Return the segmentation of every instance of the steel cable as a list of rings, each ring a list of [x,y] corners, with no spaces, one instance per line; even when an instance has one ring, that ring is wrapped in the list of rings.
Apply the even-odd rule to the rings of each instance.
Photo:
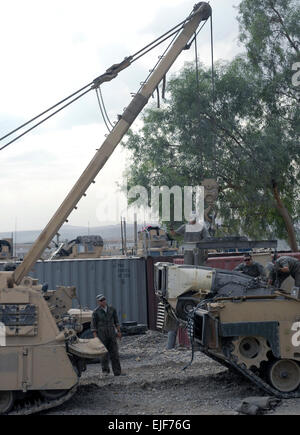
[[[108,115],[106,109],[102,93],[101,88],[100,86],[98,90],[100,97],[103,109],[105,115],[107,120],[112,128],[114,128],[114,126],[110,120]]]
[[[4,149],[37,127],[86,94],[93,89],[92,85],[94,85],[96,79],[93,81],[61,100],[57,103],[33,118],[14,129],[0,138],[0,141],[10,136],[33,122],[65,102],[82,91],[89,87],[90,88],[55,111],[35,124],[0,148],[0,151]],[[160,58],[161,59],[172,43],[181,29],[183,28],[185,23],[193,16],[193,11],[186,19],[144,47],[131,56],[132,60],[130,64],[136,61],[143,56],[174,35],[175,36]],[[101,92],[99,97],[98,93],[97,96],[100,108],[103,118],[106,115],[108,121],[113,129],[113,124],[111,123],[107,114]],[[197,35],[204,26],[206,22],[201,27]],[[102,100],[102,110],[101,107],[100,99]],[[154,68],[159,64],[160,60],[159,60]],[[150,77],[148,76],[146,80]]]
[[[4,149],[17,140],[35,128],[58,113],[65,108],[92,90],[90,89],[88,89],[88,90],[84,92],[77,97],[72,100],[60,108],[56,111],[39,122],[12,140],[0,148],[0,151]]]
[[[0,138],[0,141],[10,136],[47,113],[62,104],[88,87],[93,85],[94,81],[93,81],[88,84],[58,102],[54,105],[32,118],[18,127],[14,129]],[[183,24],[186,20],[180,23],[143,48],[134,54],[132,58],[137,57],[131,61],[131,64],[146,54],[168,38],[166,38],[159,43],[150,48],[152,45],[159,41],[175,29]],[[36,124],[31,128],[27,130],[22,134],[18,136],[14,139],[1,148],[0,147],[0,151],[20,138],[30,131],[32,130],[58,112],[69,105],[68,103],[59,110],[55,112],[51,116],[47,117],[40,122]],[[148,48],[150,49],[144,53],[142,52]],[[70,104],[78,99],[78,98],[72,100]],[[173,36],[171,34],[169,37]]]
[[[111,131],[108,124],[106,119],[104,113],[100,99],[99,94],[99,90],[97,89],[95,89],[96,93],[99,106],[102,117],[107,129],[110,132]]]
[[[55,108],[66,101],[71,98],[75,95],[82,91],[92,84],[94,82],[92,82],[75,92],[70,95],[57,103],[41,113],[23,124],[17,128],[11,131],[2,137],[1,136],[0,141],[6,138],[19,130],[37,119],[43,115],[47,113],[51,110]]]

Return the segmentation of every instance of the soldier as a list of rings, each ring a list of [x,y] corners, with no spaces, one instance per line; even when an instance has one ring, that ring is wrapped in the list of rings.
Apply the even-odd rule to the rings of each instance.
[[[116,309],[107,305],[106,298],[102,293],[96,297],[99,306],[93,311],[91,329],[95,337],[99,338],[106,348],[108,352],[101,360],[102,368],[102,372],[107,375],[110,373],[109,360],[110,359],[114,376],[124,375],[121,371],[121,367],[119,359],[119,355],[117,337],[121,339],[121,332]]]
[[[271,285],[274,285],[280,287],[284,280],[290,276],[290,275],[294,278],[296,287],[300,287],[300,261],[293,257],[286,256],[282,256],[275,260],[273,258],[273,266],[270,271],[268,283]]]
[[[265,271],[262,265],[257,262],[254,262],[251,254],[248,253],[244,255],[244,262],[235,267],[234,270],[250,276],[253,277],[260,277],[266,280],[266,276]]]

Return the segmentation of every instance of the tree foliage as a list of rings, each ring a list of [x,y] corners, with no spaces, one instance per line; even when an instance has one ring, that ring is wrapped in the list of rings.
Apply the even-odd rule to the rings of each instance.
[[[215,66],[213,90],[210,69],[203,66],[186,65],[182,71],[169,81],[167,102],[162,109],[147,109],[143,117],[143,127],[136,133],[130,132],[126,146],[132,153],[132,160],[127,172],[128,186],[141,185],[147,187],[154,185],[180,186],[199,185],[206,178],[216,178],[220,186],[218,215],[223,219],[222,233],[244,233],[251,237],[266,237],[275,236],[288,239],[287,228],[274,197],[274,186],[292,222],[297,220],[299,215],[300,154],[299,149],[299,112],[297,90],[292,84],[292,66],[299,54],[299,17],[300,9],[294,1],[282,0],[243,0],[239,5],[240,38],[247,50],[246,55],[237,57],[230,62],[220,62]]]

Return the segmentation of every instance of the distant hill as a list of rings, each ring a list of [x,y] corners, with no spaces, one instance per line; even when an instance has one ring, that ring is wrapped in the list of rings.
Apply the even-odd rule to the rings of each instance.
[[[75,239],[78,236],[88,235],[88,233],[91,235],[99,235],[105,240],[121,240],[121,232],[120,225],[111,225],[87,228],[88,227],[79,226],[63,225],[59,231],[60,236],[60,240],[68,239],[69,240]],[[16,231],[16,241],[18,244],[23,243],[33,243],[38,237],[42,230],[38,230],[34,231]],[[134,224],[127,224],[126,228],[127,240],[134,238]],[[12,232],[4,232],[0,234],[0,238],[9,238],[12,236]],[[140,224],[137,229],[140,230],[142,226]],[[15,238],[15,233],[13,235]]]
[[[117,241],[121,240],[121,234],[120,223],[115,225],[107,225],[96,227],[90,227],[89,229],[85,226],[81,226],[63,225],[59,231],[61,241],[74,239],[78,236],[89,235],[100,235],[104,241]],[[38,237],[42,230],[37,230],[35,231],[17,231],[15,242],[19,244],[33,243]],[[134,239],[134,224],[126,224],[126,230],[127,240],[129,241]],[[290,249],[288,244],[283,240],[278,240],[278,251],[289,251]],[[13,232],[4,232],[0,234],[0,239],[5,238],[11,238]],[[145,226],[143,225],[138,225],[138,232]],[[300,225],[298,224],[296,229],[300,235]],[[13,235],[15,237],[14,232]]]

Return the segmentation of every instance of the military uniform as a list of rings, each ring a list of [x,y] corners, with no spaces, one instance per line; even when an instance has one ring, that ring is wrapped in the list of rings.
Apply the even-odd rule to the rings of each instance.
[[[102,366],[102,370],[105,374],[110,372],[109,365],[109,358],[111,361],[112,369],[115,376],[121,375],[121,370],[116,332],[116,327],[120,326],[116,310],[112,306],[107,306],[106,312],[102,307],[97,307],[93,312],[91,328],[92,331],[97,333],[97,335],[104,345],[108,351],[105,357],[102,358],[101,362]]]
[[[284,280],[291,275],[294,278],[296,287],[300,287],[300,261],[293,257],[286,256],[282,256],[276,260],[274,266],[271,271],[269,277],[271,284],[276,285],[280,287]],[[289,267],[289,272],[282,272],[278,270],[285,267]]]
[[[235,269],[234,267],[234,271],[240,272],[244,274],[248,275],[252,277],[259,277],[266,278],[266,275],[263,267],[260,263],[252,261],[252,263],[251,264],[247,264],[243,263],[239,264]]]

